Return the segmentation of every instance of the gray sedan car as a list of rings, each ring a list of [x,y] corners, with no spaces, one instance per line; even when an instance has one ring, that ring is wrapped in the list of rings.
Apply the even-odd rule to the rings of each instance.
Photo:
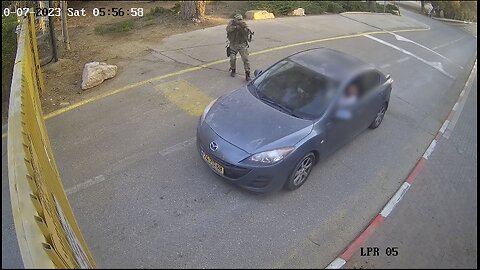
[[[388,106],[392,85],[392,79],[372,66],[352,56],[328,48],[316,48],[296,53],[276,63],[264,71],[256,70],[254,80],[239,89],[220,97],[207,106],[199,121],[197,132],[197,146],[202,158],[214,172],[231,182],[249,190],[257,192],[270,192],[284,187],[289,190],[297,189],[306,181],[313,167],[320,159],[324,159],[367,128],[375,129],[381,124]]]

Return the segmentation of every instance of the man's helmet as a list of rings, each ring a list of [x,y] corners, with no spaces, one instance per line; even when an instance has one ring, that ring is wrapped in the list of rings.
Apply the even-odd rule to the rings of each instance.
[[[235,20],[243,20],[243,16],[240,14],[235,14],[234,17]]]

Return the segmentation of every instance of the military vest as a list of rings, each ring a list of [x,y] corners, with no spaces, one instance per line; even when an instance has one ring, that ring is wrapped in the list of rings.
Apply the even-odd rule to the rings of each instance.
[[[247,28],[242,28],[240,29],[236,29],[233,31],[227,33],[227,38],[231,44],[243,44],[248,43],[249,39],[248,37],[250,33],[250,30]]]

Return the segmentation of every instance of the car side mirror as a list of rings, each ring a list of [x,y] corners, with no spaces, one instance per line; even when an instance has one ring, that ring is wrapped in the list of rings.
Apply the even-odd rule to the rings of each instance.
[[[342,120],[348,120],[352,119],[352,112],[350,110],[343,108],[341,108],[337,110],[335,114],[335,119]]]
[[[262,73],[264,71],[257,69],[254,71],[254,76],[256,77]]]
[[[386,82],[390,84],[394,83],[393,82],[393,79],[392,79],[390,74],[388,74],[384,77],[386,78]]]

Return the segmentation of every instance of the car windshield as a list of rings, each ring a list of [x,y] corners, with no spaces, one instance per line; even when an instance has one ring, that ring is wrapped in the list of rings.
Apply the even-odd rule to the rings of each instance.
[[[312,71],[290,60],[285,60],[276,64],[262,74],[250,85],[249,89],[255,96],[269,105],[294,116],[305,119],[315,119],[321,117],[324,113],[333,96],[335,89],[338,84],[333,80],[318,73]]]

